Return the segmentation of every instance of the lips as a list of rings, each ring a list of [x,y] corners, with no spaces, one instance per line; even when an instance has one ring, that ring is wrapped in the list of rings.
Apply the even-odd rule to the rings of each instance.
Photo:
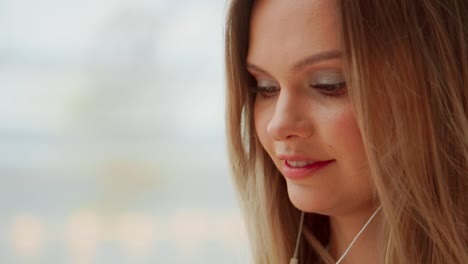
[[[304,167],[310,165],[314,164],[317,162],[301,161],[289,161],[287,160],[285,161],[286,165],[287,165],[291,167],[298,168]]]
[[[282,171],[285,177],[293,180],[297,180],[307,178],[312,176],[322,170],[335,161],[336,160],[318,161],[306,161],[304,160],[300,161],[288,160],[284,160],[283,165],[283,169]]]

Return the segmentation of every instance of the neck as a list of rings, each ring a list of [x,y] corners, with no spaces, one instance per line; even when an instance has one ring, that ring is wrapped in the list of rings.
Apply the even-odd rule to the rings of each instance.
[[[368,210],[364,210],[360,212],[353,212],[353,214],[336,216],[330,216],[330,225],[331,229],[330,242],[330,253],[335,260],[339,259],[346,250],[352,241],[363,227],[377,208],[376,207]],[[340,264],[371,264],[378,263],[379,255],[379,247],[377,242],[378,236],[378,225],[380,217],[376,215],[359,237],[346,256]]]

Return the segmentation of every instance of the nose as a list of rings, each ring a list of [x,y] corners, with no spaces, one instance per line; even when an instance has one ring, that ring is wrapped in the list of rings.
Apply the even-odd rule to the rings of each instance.
[[[305,98],[299,94],[295,95],[291,93],[281,92],[276,102],[273,116],[267,126],[267,132],[275,141],[283,141],[292,138],[306,138],[311,136],[313,132],[313,124],[310,106],[310,102],[307,102],[307,98]]]

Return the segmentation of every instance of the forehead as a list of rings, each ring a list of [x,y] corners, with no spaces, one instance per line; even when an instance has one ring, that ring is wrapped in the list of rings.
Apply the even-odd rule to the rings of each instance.
[[[269,67],[280,64],[286,66],[291,66],[296,61],[306,56],[331,50],[341,50],[339,37],[340,33],[337,5],[335,0],[266,0],[262,1],[256,1],[252,13],[250,26],[249,47],[247,61],[262,66]]]

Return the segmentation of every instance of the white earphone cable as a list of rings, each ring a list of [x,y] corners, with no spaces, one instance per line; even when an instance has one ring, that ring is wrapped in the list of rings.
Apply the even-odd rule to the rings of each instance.
[[[358,238],[362,233],[365,229],[370,223],[380,210],[381,209],[381,205],[380,205],[371,216],[366,223],[361,229],[358,233],[354,238],[346,250],[342,255],[338,261],[337,260],[336,264],[339,264],[344,258],[350,250]]]
[[[294,254],[290,261],[290,264],[297,264],[298,262],[297,256],[298,252],[299,244],[302,231],[304,216],[305,213],[302,210],[301,215],[300,221],[298,234],[297,236],[295,249]]]
[[[351,248],[357,240],[362,233],[375,217],[380,210],[381,208],[381,204],[374,212],[358,233],[354,238],[348,247],[336,263],[337,264],[339,264],[344,258],[347,255]],[[296,246],[295,249],[294,254],[290,261],[290,264],[298,264],[298,260],[297,257],[300,238],[302,231],[304,216],[304,212],[302,212],[300,221],[299,230],[296,242]]]

